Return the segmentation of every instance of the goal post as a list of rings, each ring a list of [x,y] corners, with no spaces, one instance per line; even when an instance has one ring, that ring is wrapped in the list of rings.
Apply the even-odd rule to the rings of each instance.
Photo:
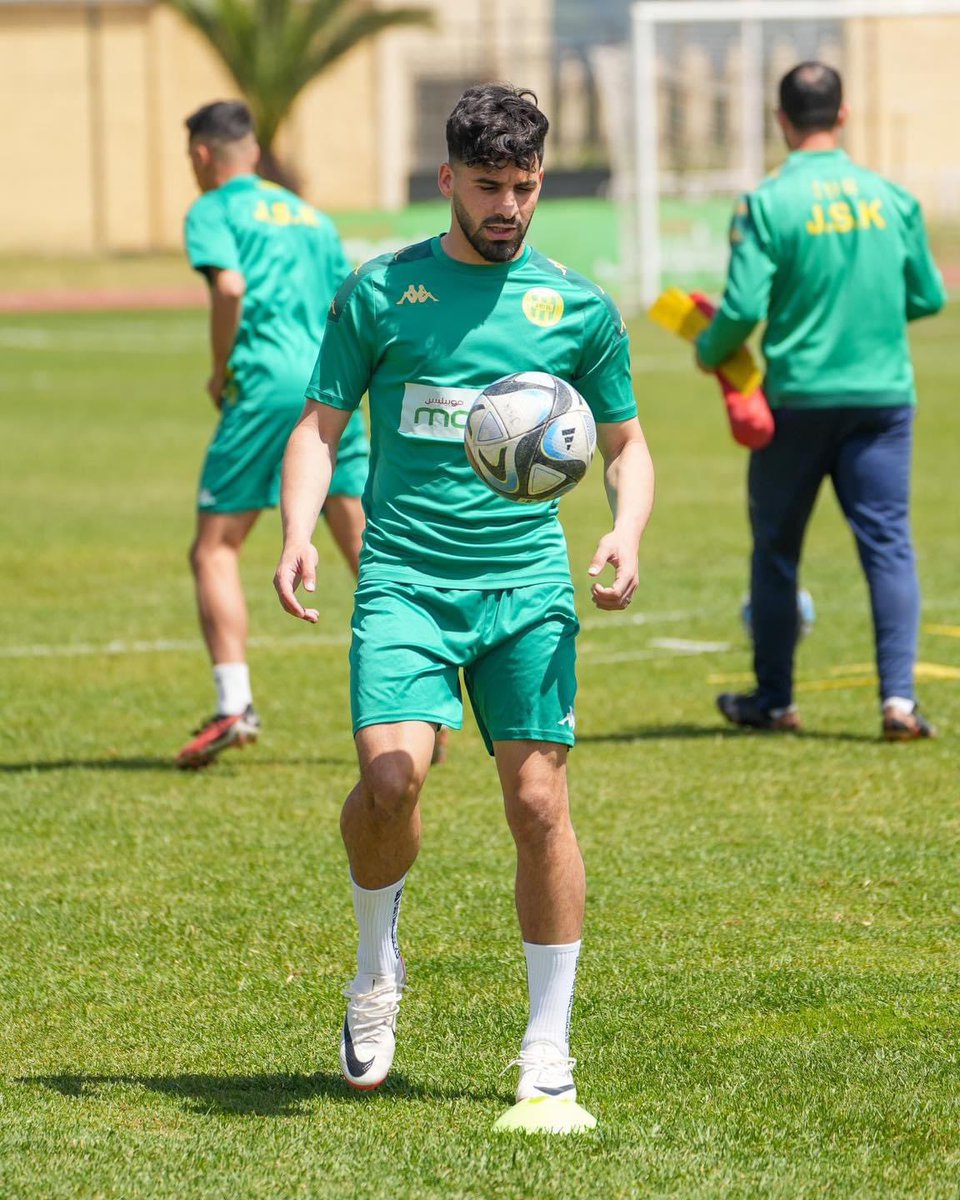
[[[650,304],[666,282],[716,289],[722,279],[727,259],[726,226],[735,197],[759,183],[768,169],[785,156],[773,118],[777,79],[796,62],[819,57],[840,69],[852,115],[844,140],[853,157],[914,190],[935,220],[960,222],[960,136],[950,115],[960,109],[960,0],[712,0],[640,0],[633,4],[630,72],[632,133],[623,144],[629,148],[614,165],[614,192],[624,207],[621,296],[628,309]]]

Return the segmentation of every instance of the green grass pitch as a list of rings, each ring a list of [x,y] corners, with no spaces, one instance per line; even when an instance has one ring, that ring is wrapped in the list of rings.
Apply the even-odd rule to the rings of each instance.
[[[808,538],[804,581],[815,597],[819,623],[798,654],[805,736],[776,739],[724,729],[711,704],[717,682],[749,669],[737,613],[745,582],[744,454],[729,440],[715,389],[690,369],[687,349],[637,322],[634,343],[637,395],[658,468],[658,506],[643,549],[641,590],[627,617],[590,610],[585,566],[607,521],[597,468],[564,507],[583,619],[578,747],[571,760],[573,805],[589,873],[588,917],[573,1038],[582,1100],[601,1120],[596,1135],[575,1139],[494,1137],[490,1126],[511,1100],[514,1074],[500,1075],[523,1033],[526,994],[512,902],[512,851],[491,766],[470,719],[425,789],[423,855],[410,880],[400,933],[410,969],[394,1075],[376,1096],[354,1096],[340,1083],[335,1049],[355,943],[337,811],[354,775],[344,662],[351,582],[321,530],[323,621],[314,631],[282,615],[269,585],[279,541],[275,514],[256,530],[244,561],[255,641],[250,656],[265,738],[200,775],[175,773],[169,760],[190,728],[210,710],[210,684],[196,629],[186,561],[196,474],[213,415],[205,396],[205,319],[199,312],[8,317],[0,325],[0,381],[5,421],[0,447],[0,897],[0,1197],[39,1200],[378,1198],[829,1198],[957,1197],[960,1148],[957,742],[960,720],[957,572],[958,316],[956,310],[915,330],[920,391],[915,480],[915,527],[925,599],[922,700],[944,735],[931,745],[880,744],[866,596],[850,537],[825,491]]]

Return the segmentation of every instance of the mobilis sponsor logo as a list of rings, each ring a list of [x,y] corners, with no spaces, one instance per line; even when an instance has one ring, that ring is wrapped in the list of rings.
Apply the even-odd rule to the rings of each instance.
[[[409,436],[428,437],[462,441],[470,408],[480,390],[475,389],[438,387],[434,385],[409,383],[405,385],[398,431]]]
[[[438,396],[430,399],[415,411],[413,419],[415,426],[425,424],[431,427],[438,424],[445,428],[452,426],[461,430],[465,429],[469,410],[461,406],[457,401]]]

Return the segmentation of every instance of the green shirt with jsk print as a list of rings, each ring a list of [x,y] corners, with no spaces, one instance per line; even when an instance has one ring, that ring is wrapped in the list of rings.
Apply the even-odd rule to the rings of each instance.
[[[621,422],[636,416],[626,331],[617,308],[598,286],[527,247],[514,262],[470,265],[447,256],[438,237],[364,264],[341,288],[334,301],[307,397],[342,410],[354,410],[368,392],[371,435],[371,469],[364,498],[367,522],[360,576],[463,588],[489,589],[570,580],[569,568],[557,502],[519,504],[497,496],[478,479],[466,459],[463,443],[467,412],[482,388],[505,375],[533,369],[567,380],[584,396],[598,423]]]
[[[906,322],[938,311],[946,301],[942,280],[931,256],[919,202],[904,189],[853,162],[842,150],[792,152],[782,167],[739,203],[731,227],[731,255],[726,289],[715,320],[696,342],[704,365],[718,366],[744,341],[757,322],[768,321],[761,345],[766,362],[765,392],[772,406],[828,407],[914,404],[916,400]]]
[[[229,360],[234,399],[251,399],[267,405],[296,403],[309,376],[325,326],[326,311],[335,292],[352,270],[331,219],[292,193],[253,175],[240,175],[196,199],[185,220],[185,243],[191,267],[207,275],[211,267],[241,272],[246,284],[239,326]]]

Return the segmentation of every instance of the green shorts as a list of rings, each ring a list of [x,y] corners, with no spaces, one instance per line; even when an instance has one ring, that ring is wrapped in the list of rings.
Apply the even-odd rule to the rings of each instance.
[[[463,711],[459,674],[461,670],[483,740],[490,753],[494,741],[534,740],[574,745],[576,679],[576,636],[579,630],[570,583],[529,585],[501,590],[460,590],[378,580],[362,582],[356,592],[350,649],[353,733],[366,726],[416,720],[460,729]]]
[[[281,469],[286,443],[303,410],[302,400],[292,404],[255,404],[245,398],[232,405],[225,405],[202,469],[198,495],[198,509],[205,512],[228,513],[276,507],[279,501]],[[342,436],[329,494],[360,496],[363,492],[367,476],[369,449],[366,431],[361,414],[357,411],[353,414]]]

